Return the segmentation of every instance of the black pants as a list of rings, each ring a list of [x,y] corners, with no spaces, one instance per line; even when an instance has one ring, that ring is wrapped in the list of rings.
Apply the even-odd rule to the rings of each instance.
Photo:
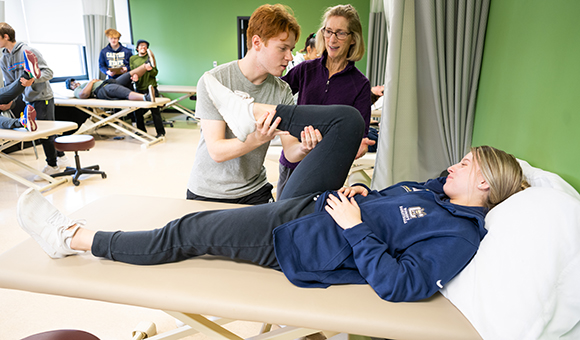
[[[151,111],[152,118],[157,135],[165,135],[166,133],[160,111],[161,110],[158,107],[147,109],[139,109],[134,112],[134,116],[137,128],[145,132],[147,132],[144,120],[144,116],[147,111]],[[137,91],[143,94],[147,94],[149,90]],[[158,97],[159,93],[156,86],[155,89],[155,96]]]
[[[37,116],[36,117],[37,120],[44,120],[55,121],[55,110],[54,99],[52,98],[49,100],[42,100],[29,103],[31,104],[36,111]],[[53,167],[57,165],[57,156],[59,157],[64,156],[64,152],[58,151],[55,149],[54,142],[56,135],[53,135],[46,138],[40,140],[46,157],[47,164]]]
[[[128,263],[144,265],[174,262],[205,254],[218,255],[251,261],[258,264],[280,269],[274,253],[272,231],[279,225],[314,212],[314,198],[321,192],[340,188],[345,181],[351,164],[355,157],[364,131],[364,122],[359,112],[350,106],[280,106],[276,107],[276,115],[281,117],[280,129],[288,131],[298,137],[305,126],[310,125],[320,130],[323,136],[322,140],[299,165],[289,180],[281,201],[237,209],[192,213],[170,222],[164,228],[148,231],[126,232],[96,232],[91,251],[94,255]]]
[[[20,78],[17,78],[16,80],[7,86],[0,88],[0,104],[7,104],[11,101],[15,99],[23,93],[25,89],[25,87],[21,85],[20,80]]]

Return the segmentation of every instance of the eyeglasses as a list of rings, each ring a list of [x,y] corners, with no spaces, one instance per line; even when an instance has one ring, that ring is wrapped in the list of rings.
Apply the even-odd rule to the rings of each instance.
[[[332,37],[333,33],[335,35],[338,40],[345,40],[348,36],[348,35],[352,34],[352,32],[348,32],[340,31],[335,32],[331,30],[326,28],[322,28],[321,30],[323,34],[324,37],[328,39]]]

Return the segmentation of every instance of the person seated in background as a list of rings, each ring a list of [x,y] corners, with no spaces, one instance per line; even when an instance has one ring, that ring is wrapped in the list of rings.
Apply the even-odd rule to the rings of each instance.
[[[107,75],[107,78],[117,78],[121,75],[127,73],[129,69],[129,60],[132,55],[132,51],[128,48],[120,44],[119,41],[121,33],[111,27],[105,31],[105,35],[107,36],[109,43],[106,47],[101,50],[99,57],[99,68],[101,72]]]
[[[145,40],[138,40],[136,47],[138,54],[130,57],[129,61],[130,69],[134,70],[141,66],[145,67],[147,71],[142,75],[140,76],[136,74],[132,75],[133,84],[135,85],[135,91],[144,94],[148,93],[150,85],[152,86],[157,97],[158,95],[156,76],[158,74],[158,70],[156,66],[155,58],[149,47],[149,42]],[[137,128],[147,133],[144,120],[144,114],[149,110],[151,111],[152,117],[156,132],[156,137],[158,138],[165,135],[165,130],[159,107],[147,109],[140,109],[134,112],[134,116]]]
[[[285,72],[289,72],[293,67],[304,61],[318,58],[316,47],[316,33],[311,33],[307,38],[305,43],[305,47],[301,50],[295,54],[292,61],[289,62]]]
[[[128,72],[116,79],[105,79],[107,80],[94,79],[81,84],[71,77],[65,81],[66,88],[74,91],[74,97],[81,99],[87,99],[93,97],[98,99],[113,100],[121,100],[146,101],[155,102],[155,91],[152,86],[149,86],[149,91],[145,95],[137,92],[131,91],[132,83],[132,75],[142,76],[147,70],[144,64],[136,69]]]

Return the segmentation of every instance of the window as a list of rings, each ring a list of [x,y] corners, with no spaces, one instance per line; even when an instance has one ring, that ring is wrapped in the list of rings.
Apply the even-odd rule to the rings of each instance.
[[[86,55],[86,51],[84,46],[80,45],[48,44],[30,44],[30,46],[40,51],[43,57],[53,72],[53,78],[50,82],[58,82],[63,81],[70,77],[77,79],[88,79]]]
[[[0,20],[8,22],[16,31],[16,40],[24,42],[40,51],[49,66],[53,71],[53,82],[63,81],[67,78],[72,77],[76,79],[88,79],[88,63],[86,55],[84,14],[95,14],[109,16],[115,15],[116,29],[122,33],[121,44],[130,45],[132,38],[129,14],[129,0],[5,0],[0,2],[4,7],[4,15],[7,20]]]

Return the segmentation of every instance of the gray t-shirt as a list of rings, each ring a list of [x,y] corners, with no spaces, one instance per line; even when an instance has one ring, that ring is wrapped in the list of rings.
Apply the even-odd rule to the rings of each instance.
[[[87,82],[80,84],[74,91],[74,95],[76,98],[80,98],[80,94],[88,84],[88,82]],[[89,97],[94,97],[94,91],[104,82],[102,81],[98,81],[94,83],[91,90],[91,93]]]
[[[222,199],[232,199],[244,197],[257,191],[267,183],[266,170],[263,164],[270,143],[266,143],[242,156],[225,162],[217,163],[210,157],[202,130],[188,185],[188,189],[193,193],[201,196]],[[249,81],[242,73],[236,60],[213,69],[209,72],[221,83],[233,91],[237,90],[245,92],[255,99],[255,102],[275,105],[282,104],[293,105],[293,100],[291,89],[287,83],[276,77],[269,75],[262,84],[256,85]],[[223,120],[222,116],[215,107],[208,96],[203,79],[199,80],[197,88],[196,117],[200,119],[215,120]],[[226,132],[226,138],[236,138],[228,126]]]

